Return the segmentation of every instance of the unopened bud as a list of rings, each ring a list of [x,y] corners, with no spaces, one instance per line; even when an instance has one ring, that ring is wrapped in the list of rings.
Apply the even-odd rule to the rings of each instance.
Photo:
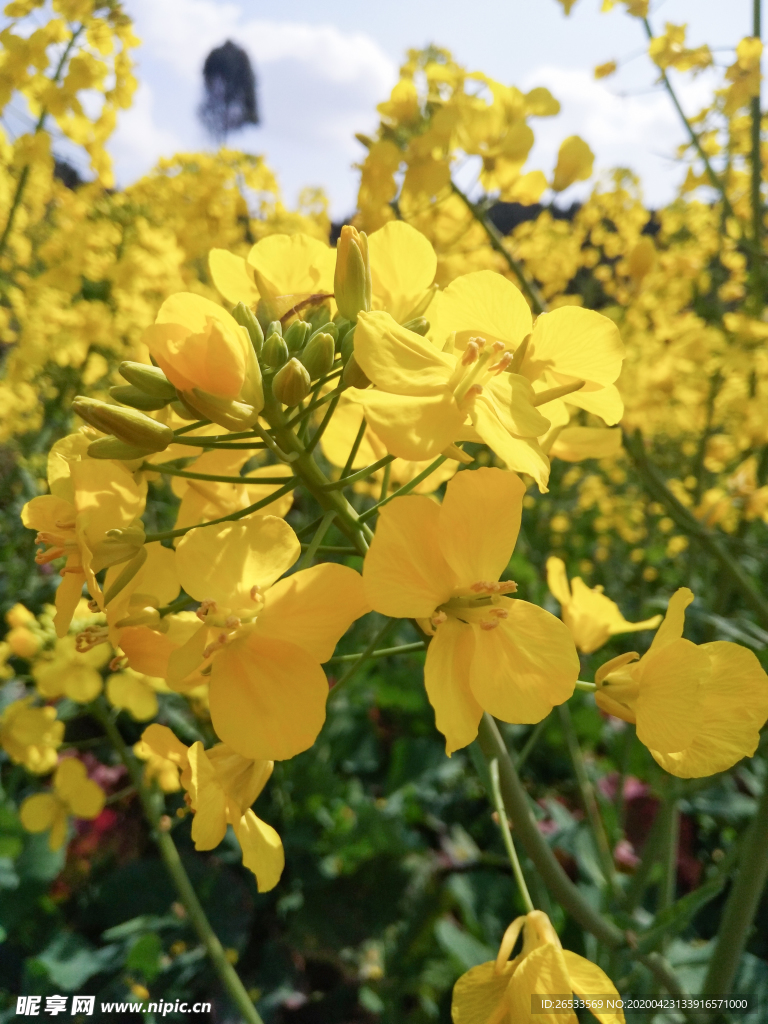
[[[257,355],[260,355],[264,341],[264,334],[260,324],[256,316],[250,308],[242,302],[239,302],[232,311],[232,315],[238,324],[246,329],[253,348]]]
[[[131,361],[123,361],[118,369],[122,377],[141,391],[150,396],[170,400],[175,399],[175,389],[159,367]]]
[[[268,339],[271,335],[276,334],[282,337],[283,334],[282,329],[282,324],[280,320],[275,320],[270,322],[265,333],[265,339]]]
[[[240,431],[248,429],[256,422],[261,409],[235,400],[216,396],[197,388],[182,394],[185,403],[195,409],[202,416],[232,431]]]
[[[281,403],[289,407],[296,405],[306,397],[310,389],[310,376],[305,366],[297,358],[292,358],[275,374],[272,384],[273,394]]]
[[[154,453],[154,449],[147,449],[127,444],[113,436],[107,436],[92,442],[87,449],[88,456],[92,458],[126,461],[130,461],[143,458]]]
[[[114,386],[109,389],[110,397],[121,404],[142,410],[149,411],[158,410],[165,407],[169,403],[170,398],[157,397],[146,393],[133,385],[126,385],[122,386]]]
[[[261,364],[266,368],[276,369],[284,365],[289,360],[289,352],[285,341],[281,334],[273,333],[268,335],[261,352]]]
[[[337,254],[334,281],[334,292],[339,312],[348,320],[355,321],[361,311],[369,312],[371,308],[372,285],[367,236],[350,225],[343,225],[337,247]]]
[[[404,328],[413,332],[423,337],[427,334],[430,328],[430,322],[422,316],[420,316],[401,324]]]
[[[316,380],[330,372],[333,366],[335,355],[335,344],[333,336],[329,333],[319,332],[311,340],[299,357],[309,373],[309,379]]]
[[[311,330],[311,326],[308,322],[301,320],[296,320],[288,328],[283,336],[289,353],[292,355],[298,352],[304,347],[307,338]]]
[[[342,341],[340,349],[341,358],[344,365],[346,365],[353,353],[354,349],[354,343],[355,329],[354,327],[346,333]]]
[[[134,559],[144,549],[145,535],[142,525],[140,523],[130,527],[108,530],[105,537],[95,545],[91,566],[94,572],[98,572],[102,569]],[[136,564],[136,572],[141,566],[141,562]],[[122,584],[128,583],[128,578]]]
[[[347,362],[342,375],[342,381],[347,386],[365,390],[371,383],[357,362],[353,352]]]
[[[177,400],[171,403],[170,407],[178,417],[187,421],[195,421],[200,419],[200,413],[185,402],[182,393],[177,393]]]
[[[78,396],[73,403],[73,409],[82,419],[103,432],[111,434],[127,444],[157,452],[165,450],[173,439],[173,432],[170,427],[155,420],[136,409],[114,406],[94,399]]]

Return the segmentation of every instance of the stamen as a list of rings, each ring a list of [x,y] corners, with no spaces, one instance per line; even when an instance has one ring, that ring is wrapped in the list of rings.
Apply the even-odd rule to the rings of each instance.
[[[480,348],[474,340],[470,340],[468,343],[461,360],[462,365],[467,366],[475,362],[479,356]]]
[[[448,617],[444,610],[439,610],[432,616],[430,621],[435,628],[447,621]]]
[[[241,624],[241,619],[234,615],[229,615],[226,619],[224,624],[226,628],[231,629],[237,629]]]
[[[490,631],[495,629],[499,626],[500,622],[497,618],[494,620],[484,620],[479,623],[481,629],[485,631]]]
[[[213,600],[207,599],[202,601],[200,606],[195,613],[200,620],[204,622],[209,612],[215,613],[218,609],[217,603]]]
[[[489,367],[489,372],[499,374],[505,371],[510,365],[513,359],[513,354],[507,350],[498,362]]]
[[[36,553],[35,558],[35,562],[38,564],[46,564],[64,555],[65,551],[63,547],[56,547],[45,550],[41,550]]]
[[[209,658],[214,653],[225,645],[228,639],[228,635],[224,632],[221,632],[216,639],[205,648],[203,654],[203,658]]]
[[[108,628],[105,626],[90,626],[76,636],[75,640],[77,653],[86,653],[96,646],[108,641]]]
[[[97,613],[101,610],[98,604],[95,600],[92,599],[88,601],[88,606],[89,610],[93,613]]]
[[[250,595],[251,599],[255,602],[259,601],[261,597],[261,587],[258,585],[254,585],[250,591]]]
[[[472,384],[467,390],[465,397],[469,398],[481,395],[483,393],[483,389],[482,385],[476,384]]]
[[[117,672],[128,666],[128,661],[126,657],[122,655],[117,655],[110,661],[108,666],[110,671]]]

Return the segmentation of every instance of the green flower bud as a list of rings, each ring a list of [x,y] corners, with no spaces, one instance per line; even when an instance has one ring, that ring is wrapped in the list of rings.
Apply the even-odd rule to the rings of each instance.
[[[336,325],[338,333],[336,339],[336,351],[340,352],[345,337],[353,330],[355,325],[353,323],[342,318]]]
[[[300,361],[304,364],[311,380],[316,380],[330,372],[333,366],[335,355],[335,345],[333,336],[329,333],[317,332],[312,338],[299,357]]]
[[[276,369],[284,365],[289,358],[289,352],[284,338],[278,333],[270,333],[266,339],[261,354],[261,364],[266,368]]]
[[[173,432],[171,428],[135,409],[111,405],[94,399],[78,396],[73,403],[73,409],[84,420],[105,433],[109,433],[127,444],[155,452],[163,451],[173,441]]]
[[[328,306],[324,302],[312,309],[305,318],[310,324],[313,332],[326,327],[331,321],[330,311]]]
[[[282,329],[282,324],[280,320],[275,320],[270,322],[270,323],[265,334],[265,338],[269,338],[272,334],[276,334],[282,337],[283,334]]]
[[[334,292],[339,312],[348,320],[356,321],[359,311],[370,311],[372,298],[372,281],[366,234],[349,225],[343,225],[337,245],[337,254],[334,281]]]
[[[199,415],[232,431],[241,431],[246,430],[256,422],[261,409],[235,400],[216,396],[197,388],[183,392],[182,396],[185,403],[196,410]]]
[[[138,522],[128,527],[109,530],[103,539],[97,542],[93,552],[92,568],[94,572],[98,572],[102,569],[134,559],[143,549],[146,538],[142,523]]]
[[[114,400],[137,409],[148,411],[164,408],[169,402],[169,398],[155,397],[132,385],[110,387],[109,394]]]
[[[423,317],[417,317],[402,324],[404,328],[413,332],[423,337],[427,334],[430,328],[430,322]]]
[[[177,391],[177,400],[171,403],[171,408],[174,412],[180,418],[191,422],[200,419],[201,415],[184,401],[183,394]]]
[[[295,320],[285,332],[284,338],[289,353],[294,354],[299,351],[304,347],[307,337],[311,329],[311,325],[307,321]]]
[[[119,367],[119,372],[124,379],[146,394],[158,398],[163,398],[167,400],[174,400],[176,393],[174,387],[166,377],[163,371],[159,367],[131,361],[123,361]]]
[[[96,440],[90,444],[87,450],[89,457],[94,458],[127,461],[132,461],[155,453],[151,450],[127,444],[113,436],[107,436]]]
[[[296,405],[306,397],[310,390],[310,376],[305,366],[295,358],[291,358],[275,375],[272,382],[273,395],[283,404],[289,407]]]
[[[354,337],[355,329],[354,327],[346,333],[341,343],[340,350],[342,361],[345,367],[354,351]]]
[[[358,364],[352,352],[345,366],[342,376],[342,380],[345,385],[349,387],[354,387],[362,390],[368,387],[371,383]]]
[[[248,334],[254,350],[258,356],[261,352],[264,341],[264,334],[261,326],[256,316],[250,308],[242,302],[239,302],[232,311],[232,315],[238,324],[245,328]]]

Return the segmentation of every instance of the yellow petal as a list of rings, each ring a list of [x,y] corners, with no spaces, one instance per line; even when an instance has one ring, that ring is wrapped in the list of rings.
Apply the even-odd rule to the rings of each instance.
[[[34,497],[21,508],[21,518],[23,523],[27,528],[40,531],[61,533],[60,523],[74,524],[75,508],[71,502],[50,494]]]
[[[448,484],[442,504],[438,525],[439,544],[444,556],[456,575],[458,587],[468,586],[477,581],[496,581],[507,567],[517,539],[521,520],[524,485],[516,474],[493,468],[481,468],[456,474]]]
[[[361,575],[352,569],[335,563],[322,563],[308,569],[295,573],[274,585],[266,594],[264,608],[259,614],[256,624],[256,632],[270,638],[297,644],[321,663],[330,659],[339,640],[355,620],[370,610],[365,594]]]
[[[578,1017],[571,1011],[539,1012],[532,1014],[531,997],[535,995],[545,997],[570,995],[572,990],[563,951],[546,942],[524,957],[517,967],[509,983],[510,1021],[521,1024],[578,1024]]]
[[[202,668],[205,657],[204,652],[212,638],[210,629],[202,622],[187,641],[169,652],[167,667],[165,678],[170,688],[179,692],[185,692],[187,688],[185,684],[189,677],[196,673]]]
[[[258,892],[267,892],[274,888],[279,882],[284,866],[284,850],[278,833],[270,826],[257,817],[252,810],[248,810],[234,825],[234,830],[241,847],[244,865],[256,875]]]
[[[59,850],[66,840],[68,832],[68,816],[65,808],[60,802],[57,807],[57,813],[52,823],[48,842],[49,848],[53,851]]]
[[[217,847],[224,837],[227,825],[226,806],[226,797],[224,791],[217,781],[214,769],[207,757],[202,744],[198,741],[191,746],[188,752],[190,775],[188,788],[193,808],[195,812],[191,832],[196,850],[209,850]]]
[[[324,455],[333,465],[341,467],[345,465],[354,440],[357,435],[365,413],[362,405],[343,394],[320,442]],[[352,469],[359,469],[372,464],[387,454],[386,448],[371,429],[367,428],[352,464]]]
[[[577,306],[564,306],[537,318],[521,371],[532,381],[548,371],[583,380],[604,387],[614,383],[619,376],[625,351],[618,329],[614,322],[602,314]]]
[[[213,726],[222,741],[245,757],[257,760],[283,760],[294,756],[312,745],[324,723],[328,686],[327,680],[316,659],[296,645],[264,637],[252,631],[240,635],[217,654],[213,664],[210,688],[210,709]]]
[[[505,464],[509,470],[530,475],[544,494],[547,490],[550,464],[548,459],[535,440],[512,437],[501,420],[498,407],[484,393],[476,398],[473,405],[472,416],[474,425],[483,440]]]
[[[550,450],[550,456],[569,462],[579,462],[589,458],[606,458],[618,454],[622,446],[622,432],[620,428],[612,429],[581,427],[567,427],[559,433]]]
[[[669,600],[666,614],[653,639],[649,652],[658,650],[682,637],[685,623],[685,609],[695,600],[691,589],[683,587],[678,589]]]
[[[384,309],[399,323],[405,322],[418,306],[434,280],[437,267],[437,258],[430,242],[422,233],[403,221],[395,220],[369,235],[368,248],[371,268],[374,309]]]
[[[640,690],[635,709],[638,737],[647,747],[665,753],[681,751],[691,744],[699,728],[701,710],[700,703],[700,687],[711,671],[709,656],[689,640],[676,639],[655,650],[652,646],[636,669]]]
[[[377,387],[395,394],[427,396],[442,393],[455,368],[455,359],[444,354],[429,342],[413,332],[402,327],[386,312],[360,313],[355,331],[354,348],[356,360],[365,374]]]
[[[336,252],[323,242],[306,234],[298,233],[293,235],[278,234],[267,236],[255,244],[248,254],[247,263],[254,272],[255,283],[262,297],[269,304],[271,315],[277,318],[281,316],[299,300],[312,294],[333,293],[333,286]]]
[[[474,625],[476,644],[472,665],[471,686],[473,694],[481,706],[492,715],[510,723],[535,724],[548,714],[553,706],[562,703],[572,696],[579,671],[579,660],[570,632],[562,622],[538,606],[516,599],[502,599],[501,607],[509,613],[497,628],[487,631]]]
[[[57,637],[62,638],[66,635],[78,605],[82,597],[83,588],[86,578],[85,573],[75,572],[67,572],[61,579],[60,583],[56,590],[55,599],[56,614],[54,618],[54,625]]]
[[[611,635],[656,628],[661,620],[660,614],[638,623],[631,623],[624,619],[618,606],[598,589],[590,589],[578,576],[572,580],[572,601],[563,611],[562,618],[571,631],[578,647],[584,653],[589,654],[601,647]]]
[[[173,763],[183,769],[188,768],[188,749],[175,735],[169,728],[155,723],[150,725],[143,731],[141,739],[155,754]]]
[[[34,833],[42,832],[50,828],[54,822],[60,806],[56,797],[50,793],[40,793],[26,798],[20,806],[19,813],[22,825],[28,831]]]
[[[66,758],[59,763],[54,779],[54,786],[58,795],[68,806],[72,814],[81,818],[92,819],[98,816],[105,804],[105,793],[97,784],[88,778],[84,764],[76,758]]]
[[[250,306],[255,306],[259,298],[259,294],[253,280],[253,274],[244,259],[224,249],[215,248],[210,250],[208,263],[211,277],[215,286],[219,292],[226,300],[234,305],[241,301]]]
[[[462,975],[455,984],[452,997],[451,1012],[453,1024],[487,1024],[492,1020],[504,1024],[509,1024],[509,1009],[501,1016],[501,1007],[507,1000],[507,991],[510,979],[508,970],[498,975],[495,970],[495,962],[491,961],[474,967]]]
[[[437,607],[449,598],[456,584],[456,578],[441,552],[437,538],[441,507],[425,496],[407,496],[393,501],[382,509],[374,537],[366,556],[363,568],[363,580],[367,599],[373,609],[388,616],[429,618]]]
[[[193,529],[180,540],[177,547],[177,569],[182,588],[197,600],[215,600],[220,607],[238,609],[255,608],[251,591],[255,585],[265,590],[288,569],[300,555],[300,544],[293,530],[284,520],[276,517],[254,515],[235,522]]]
[[[93,700],[101,693],[103,684],[101,674],[86,665],[70,665],[67,670],[62,681],[64,685],[64,692],[69,699],[79,703],[87,703]]]
[[[132,717],[138,721],[148,721],[156,716],[158,709],[158,702],[155,692],[142,675],[131,670],[109,676],[107,680],[107,696],[111,704],[116,707],[128,710]]]
[[[168,674],[170,657],[172,653],[187,642],[200,628],[201,624],[194,612],[182,612],[166,616],[162,621],[163,632],[145,626],[125,627],[120,630],[120,645],[132,668],[148,677],[166,678]]]
[[[532,328],[531,312],[520,290],[510,281],[498,273],[486,270],[481,270],[455,278],[443,292],[438,293],[430,307],[431,335],[440,349],[452,332],[456,331],[456,348],[464,349],[469,338],[475,336],[484,338],[487,342],[502,341],[508,350],[514,351]]]
[[[273,761],[255,760],[244,757],[224,744],[220,743],[206,751],[206,756],[213,767],[218,781],[227,796],[228,803],[243,813],[254,803],[266,784],[273,771]]]
[[[550,556],[547,560],[546,566],[547,580],[547,584],[550,591],[563,608],[569,605],[571,601],[571,594],[564,561],[558,557]]]
[[[446,753],[449,757],[454,751],[466,746],[475,739],[483,710],[474,697],[469,685],[471,666],[475,643],[472,627],[453,618],[449,619],[439,626],[428,647],[424,673],[426,691],[431,704],[435,711],[435,725],[446,738]]]
[[[372,428],[390,453],[407,460],[424,461],[433,459],[442,453],[458,436],[466,416],[459,408],[452,393],[446,389],[442,393],[423,397],[387,393],[383,391],[370,390],[362,392],[357,400],[363,405],[366,417]]]
[[[565,962],[573,991],[581,996],[593,995],[612,995],[619,999],[619,993],[608,976],[594,963],[568,950],[563,950],[562,954]],[[625,1020],[623,1010],[593,1009],[591,1011],[601,1024],[625,1024]]]
[[[609,427],[620,422],[624,414],[624,403],[616,386],[612,384],[598,390],[593,391],[581,390],[567,395],[568,404],[578,407],[601,417]]]

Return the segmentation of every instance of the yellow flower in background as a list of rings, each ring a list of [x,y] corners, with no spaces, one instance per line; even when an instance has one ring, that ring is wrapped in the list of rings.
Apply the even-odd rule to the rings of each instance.
[[[231,824],[242,849],[243,864],[255,874],[259,892],[269,891],[278,884],[284,865],[284,853],[280,838],[274,829],[256,816],[250,808],[262,791],[272,772],[273,762],[247,759],[221,743],[205,751],[199,740],[187,749],[167,727],[153,724],[144,731],[141,742],[157,757],[179,767],[181,784],[188,791],[190,804],[193,811],[192,836],[197,850],[211,850],[218,846],[226,834],[227,824]]]
[[[256,759],[287,759],[312,745],[324,722],[328,683],[320,664],[332,656],[336,643],[355,619],[368,611],[360,575],[348,567],[325,562],[278,581],[300,555],[300,544],[293,530],[281,518],[253,515],[236,522],[190,530],[177,544],[177,569],[183,590],[202,604],[197,614],[202,623],[183,645],[169,653],[167,681],[173,689],[183,689],[190,678],[198,680],[201,669],[210,670],[210,709],[213,726],[221,740],[244,756]]]
[[[686,608],[694,598],[689,588],[680,588],[670,599],[668,611],[647,653],[637,662],[637,653],[624,654],[603,665],[596,673],[596,700],[600,709],[636,725],[637,734],[659,764],[670,773],[683,778],[702,777],[727,770],[743,757],[753,755],[759,741],[759,732],[768,717],[768,679],[754,653],[735,643],[718,641],[698,646],[682,638]]]
[[[459,978],[453,990],[451,1013],[455,1024],[578,1024],[575,1012],[542,1010],[532,1013],[532,997],[566,996],[572,993],[579,995],[618,995],[616,988],[603,970],[590,961],[562,947],[560,940],[547,915],[541,911],[533,910],[524,917],[517,918],[504,933],[497,959],[473,967]],[[601,1024],[624,1024],[623,1009],[613,1010],[592,1011]],[[508,960],[522,931],[523,937],[522,951],[514,959]]]
[[[657,628],[663,617],[658,615],[642,622],[632,623],[625,620],[616,603],[603,594],[601,586],[589,589],[580,577],[574,577],[569,584],[565,564],[560,558],[550,556],[546,562],[547,582],[550,592],[560,602],[562,619],[571,631],[578,649],[587,655],[604,645],[612,635]]]
[[[553,190],[557,192],[565,190],[569,186],[577,181],[587,180],[592,174],[594,159],[594,155],[587,143],[578,136],[571,136],[563,141],[558,152],[558,157],[552,183]]]
[[[193,611],[182,611],[164,616],[150,625],[129,625],[120,629],[120,646],[131,668],[143,675],[167,680],[172,690],[194,696],[202,695],[207,689],[210,674],[202,675],[203,670],[208,667],[203,660],[198,669],[192,671],[182,679],[177,679],[170,671],[171,656],[190,641],[200,630],[201,618]]]
[[[111,648],[105,644],[97,645],[86,651],[78,651],[75,635],[58,638],[52,650],[47,652],[32,665],[32,673],[38,692],[45,698],[50,700],[64,696],[79,703],[89,703],[102,691],[102,678],[99,670],[105,666],[112,656]]]
[[[56,766],[58,759],[57,751],[63,741],[65,726],[63,722],[58,720],[56,709],[50,706],[40,707],[32,706],[32,698],[28,697],[14,702],[7,706],[0,717],[0,744],[14,763],[23,765],[29,771],[35,774],[47,774]]]
[[[59,762],[53,780],[53,791],[34,795],[24,800],[19,811],[21,822],[26,830],[35,833],[50,830],[49,845],[52,850],[60,849],[66,839],[69,816],[84,819],[94,819],[101,813],[105,802],[105,793],[98,784],[88,778],[85,766],[76,758],[66,758]]]
[[[519,375],[504,373],[512,357],[505,355],[502,343],[478,351],[447,353],[396,323],[387,312],[360,314],[355,335],[355,358],[366,376],[376,385],[376,390],[357,391],[349,396],[364,406],[366,418],[390,453],[410,461],[429,460],[447,449],[454,441],[470,439],[484,441],[510,468],[530,474],[545,491],[550,466],[536,439],[549,429],[549,422],[534,407],[534,392],[529,382]]]
[[[562,622],[534,604],[505,596],[517,590],[513,582],[498,582],[512,555],[520,525],[524,487],[517,475],[494,468],[460,472],[448,483],[442,506],[422,495],[397,498],[383,508],[363,568],[365,593],[373,609],[389,616],[415,618],[432,637],[426,653],[425,682],[429,699],[435,711],[437,728],[445,735],[448,754],[474,740],[483,710],[509,723],[536,723],[572,695],[579,670],[578,656],[570,632]]]
[[[147,676],[128,667],[121,672],[108,676],[106,690],[108,700],[115,708],[127,710],[136,721],[148,721],[156,716],[158,709],[157,692],[170,692],[161,678]]]
[[[148,783],[155,779],[163,792],[175,792],[189,784],[188,749],[169,728],[154,723],[145,729],[140,740],[134,745],[133,750],[137,757],[146,762],[144,770],[144,781]]]
[[[9,656],[11,655],[29,660],[37,654],[44,642],[44,636],[34,616],[22,603],[18,603],[5,613],[5,621],[10,628],[6,634],[4,641],[8,646]]]
[[[433,284],[437,268],[437,257],[429,240],[419,231],[402,220],[391,222],[368,236],[368,244],[372,281],[372,310],[386,310],[398,323],[404,323],[423,314],[427,308],[434,293]]]

